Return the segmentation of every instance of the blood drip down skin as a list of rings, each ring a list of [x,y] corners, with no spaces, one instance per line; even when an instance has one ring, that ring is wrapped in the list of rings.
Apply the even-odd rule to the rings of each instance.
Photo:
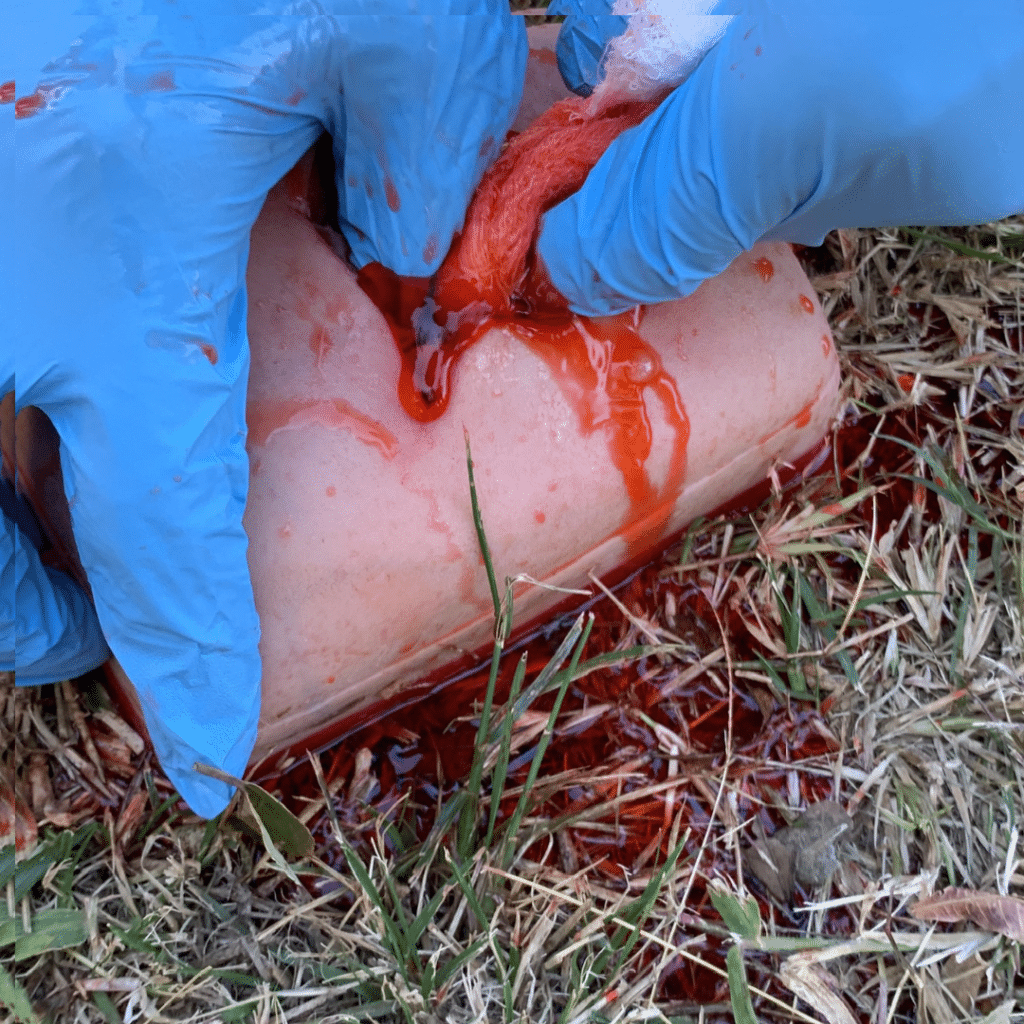
[[[572,97],[553,106],[524,132],[510,140],[500,158],[486,173],[468,209],[465,226],[432,283],[423,279],[401,278],[379,264],[365,266],[357,282],[386,317],[401,358],[399,396],[406,413],[422,424],[439,418],[448,406],[453,371],[463,353],[492,327],[505,327],[545,363],[578,417],[581,431],[587,436],[600,429],[606,435],[610,459],[622,475],[636,529],[630,545],[656,539],[683,485],[690,425],[674,379],[664,371],[659,354],[639,336],[640,310],[609,318],[589,319],[574,315],[549,282],[533,251],[542,213],[581,187],[591,167],[620,132],[636,125],[658,105],[654,102],[621,105],[588,119],[584,100]],[[645,394],[648,390],[656,396],[675,437],[665,486],[656,489],[644,467],[652,449],[653,434]]]

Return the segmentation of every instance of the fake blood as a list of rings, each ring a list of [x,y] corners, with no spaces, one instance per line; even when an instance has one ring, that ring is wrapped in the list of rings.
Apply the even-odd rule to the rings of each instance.
[[[256,445],[266,445],[272,436],[281,431],[307,426],[313,422],[331,429],[345,429],[361,442],[378,450],[387,458],[393,458],[398,450],[398,442],[394,435],[383,426],[353,407],[342,398],[318,400],[288,400],[271,403],[254,403],[249,405],[246,412],[249,442]]]
[[[766,257],[761,257],[753,262],[753,268],[765,283],[769,283],[772,279],[774,275],[774,266],[771,260]]]
[[[37,90],[31,94],[15,101],[15,119],[24,119],[32,116],[45,107],[46,101],[45,97],[41,91]]]
[[[674,379],[664,371],[658,353],[639,336],[639,313],[591,320],[572,314],[552,287],[533,249],[543,212],[578,189],[601,154],[624,129],[635,126],[658,105],[653,102],[619,105],[594,118],[587,116],[585,100],[571,98],[553,106],[522,134],[512,137],[498,160],[485,174],[468,209],[465,226],[433,280],[401,278],[378,263],[362,268],[357,281],[385,316],[402,361],[398,390],[403,409],[416,421],[427,424],[443,415],[450,400],[454,371],[462,355],[492,327],[503,327],[546,363],[577,417],[584,436],[602,430],[611,460],[621,474],[631,505],[628,521],[630,547],[656,539],[667,521],[684,481],[689,422]],[[654,394],[674,435],[668,475],[663,487],[654,486],[646,469],[653,438],[647,395]]]

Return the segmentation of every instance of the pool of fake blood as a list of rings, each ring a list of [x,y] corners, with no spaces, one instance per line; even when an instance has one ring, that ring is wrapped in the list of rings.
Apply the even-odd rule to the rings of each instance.
[[[743,623],[740,612],[713,608],[703,590],[669,570],[673,560],[666,556],[635,571],[616,589],[616,597],[630,612],[653,623],[670,621],[685,653],[682,659],[649,654],[595,669],[571,684],[539,773],[540,782],[560,775],[560,785],[531,810],[531,816],[551,819],[592,809],[589,824],[562,830],[558,843],[537,842],[524,857],[569,875],[585,869],[602,886],[618,889],[664,862],[675,834],[686,837],[680,864],[695,861],[709,826],[719,839],[726,829],[720,812],[712,818],[718,786],[726,778],[739,822],[758,817],[769,834],[785,822],[777,808],[791,799],[789,765],[811,761],[823,766],[840,745],[826,724],[827,709],[812,702],[782,702],[766,687],[750,683],[727,687],[724,672],[698,672],[682,686],[679,677],[699,659],[720,648],[724,629],[735,664],[755,665],[760,648]],[[399,831],[425,839],[436,821],[437,809],[464,786],[470,771],[490,662],[483,661],[435,684],[424,694],[368,710],[351,722],[344,739],[317,755],[338,817],[357,846],[370,841],[364,826],[379,815],[399,826]],[[512,640],[502,657],[494,699],[499,705],[507,699],[518,660],[526,656],[525,688],[547,664],[578,613],[589,610],[596,618],[582,661],[649,643],[611,600],[605,597],[570,608]],[[719,975],[680,957],[664,972],[659,997],[704,1004],[728,1002],[728,989]],[[686,911],[706,920],[718,920],[700,879],[735,870],[735,854],[725,842],[706,847]],[[320,788],[309,762],[301,761],[268,784],[297,810]],[[835,796],[830,771],[795,774],[804,805]],[[345,870],[326,813],[310,822],[321,858]],[[533,740],[513,753],[506,791],[524,784],[538,744]],[[802,927],[799,915],[774,906],[761,896],[763,914],[773,914],[780,926]],[[724,965],[725,949],[710,935],[700,954],[712,963]],[[628,794],[679,778],[679,785],[633,801]],[[547,694],[531,707],[538,720],[549,712],[555,697]],[[514,811],[518,794],[502,798],[498,826]],[[848,922],[839,914],[830,925],[841,933]],[[680,738],[675,752],[665,744],[670,734]],[[726,750],[731,718],[732,744]]]

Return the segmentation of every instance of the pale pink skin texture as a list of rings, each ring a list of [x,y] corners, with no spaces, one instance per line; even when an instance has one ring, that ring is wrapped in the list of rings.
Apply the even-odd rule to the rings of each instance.
[[[607,574],[632,554],[620,535],[631,511],[622,477],[610,461],[606,436],[601,428],[584,437],[577,414],[544,363],[506,331],[492,330],[467,354],[455,375],[450,409],[435,423],[418,425],[401,410],[395,388],[400,363],[383,318],[356,285],[354,276],[279,190],[272,194],[254,231],[250,263],[251,413],[285,402],[312,403],[261,445],[249,440],[253,474],[245,523],[251,539],[250,566],[263,629],[264,703],[256,756],[280,749],[361,705],[393,694],[458,656],[490,645],[492,606],[471,517],[463,430],[471,439],[480,501],[498,580],[523,573],[559,587],[586,585],[588,573]],[[685,485],[665,529],[669,534],[764,479],[778,463],[795,461],[820,441],[835,412],[840,370],[828,327],[809,283],[787,245],[760,246],[689,298],[646,310],[640,331],[676,381],[691,424]],[[655,485],[664,482],[675,436],[657,396],[644,392],[655,438],[647,469]],[[533,58],[526,105],[565,94],[551,63]],[[517,588],[517,622],[526,623],[563,597],[537,586]],[[756,262],[769,258],[775,271],[767,283]]]
[[[585,436],[577,414],[544,363],[508,332],[493,329],[466,355],[455,374],[450,408],[439,420],[422,426],[406,416],[397,399],[398,356],[382,316],[355,283],[355,275],[290,201],[282,184],[272,192],[253,231],[249,270],[249,327],[252,356],[249,392],[251,483],[245,523],[251,542],[249,562],[262,628],[263,706],[254,762],[303,740],[362,706],[390,696],[464,653],[489,648],[492,634],[491,602],[471,517],[465,458],[464,429],[472,444],[480,502],[499,582],[522,573],[563,588],[587,584],[590,572],[601,577],[635,554],[621,537],[630,520],[630,503],[601,428]],[[840,370],[830,332],[810,285],[787,245],[759,246],[687,299],[646,309],[640,331],[676,382],[691,425],[685,484],[664,527],[666,536],[766,478],[776,465],[796,461],[820,442],[836,411]],[[646,468],[655,486],[665,481],[675,437],[659,400],[649,388],[644,394],[655,438]],[[549,55],[532,57],[524,107],[532,112],[565,94]],[[542,614],[564,596],[535,586],[518,586],[517,624]],[[775,272],[765,281],[761,257],[770,260]]]

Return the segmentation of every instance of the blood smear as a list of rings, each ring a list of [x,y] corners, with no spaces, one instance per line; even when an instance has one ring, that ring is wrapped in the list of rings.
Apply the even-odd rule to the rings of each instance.
[[[631,505],[627,523],[644,525],[628,537],[631,547],[649,543],[660,536],[684,483],[689,423],[674,379],[664,371],[659,355],[638,334],[640,316],[633,313],[592,320],[572,314],[531,257],[542,213],[580,188],[593,165],[622,130],[638,125],[658,104],[653,101],[617,105],[591,118],[584,100],[574,97],[554,105],[521,134],[511,138],[499,160],[487,171],[468,209],[465,226],[431,284],[421,279],[401,279],[380,264],[364,266],[357,281],[387,318],[402,361],[398,395],[406,412],[418,422],[430,422],[443,415],[450,400],[453,372],[462,354],[492,327],[505,327],[547,364],[568,402],[575,410],[585,437],[600,429],[606,437],[610,459],[621,474]],[[647,405],[648,393],[656,396],[675,435],[668,476],[661,488],[653,485],[645,468],[654,440]]]
[[[386,458],[392,459],[398,452],[398,441],[390,431],[340,398],[321,400],[287,400],[274,403],[250,403],[246,413],[249,443],[265,446],[273,435],[281,431],[303,427],[316,423],[329,429],[347,429],[361,442],[376,449]]]
[[[46,101],[45,97],[39,89],[29,95],[15,101],[15,119],[22,119],[34,116],[37,112],[45,107]]]

